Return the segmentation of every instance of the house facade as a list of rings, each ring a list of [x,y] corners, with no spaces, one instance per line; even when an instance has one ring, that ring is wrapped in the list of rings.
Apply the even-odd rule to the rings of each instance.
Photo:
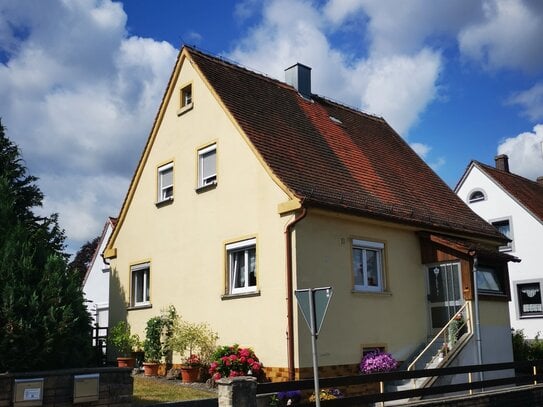
[[[109,217],[104,226],[100,238],[92,259],[87,269],[83,282],[83,289],[88,311],[92,318],[93,326],[97,326],[104,328],[108,328],[109,312],[109,296],[110,266],[104,260],[101,255],[105,249],[114,227],[116,219]]]
[[[287,83],[277,81],[187,46],[182,48],[148,140],[126,196],[117,225],[103,253],[111,265],[110,322],[126,319],[143,338],[146,320],[173,304],[185,320],[207,323],[219,334],[222,345],[236,343],[253,348],[266,367],[267,376],[275,380],[311,376],[310,334],[294,300],[294,289],[332,286],[334,292],[319,338],[319,362],[325,374],[355,373],[363,351],[383,347],[401,361],[409,360],[466,302],[474,301],[473,264],[484,265],[493,286],[479,287],[479,313],[485,363],[512,360],[507,301],[509,297],[507,263],[511,258],[496,249],[507,242],[506,238],[473,212],[450,190],[383,119],[366,114],[311,93],[309,68],[298,64],[286,70]],[[475,363],[476,356],[468,344],[463,355]]]
[[[543,233],[543,178],[533,181],[510,172],[506,154],[496,157],[496,166],[492,167],[476,161],[470,163],[455,189],[456,194],[467,203],[472,210],[504,233],[511,240],[500,248],[501,252],[511,254],[521,259],[520,263],[511,264],[510,271],[511,300],[509,307],[512,328],[523,330],[527,338],[533,338],[543,331],[543,305],[541,293],[543,277],[538,256]]]

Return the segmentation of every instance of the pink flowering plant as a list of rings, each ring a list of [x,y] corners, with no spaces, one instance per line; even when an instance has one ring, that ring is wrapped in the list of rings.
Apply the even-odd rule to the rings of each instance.
[[[393,370],[398,367],[398,363],[390,353],[385,352],[378,350],[376,350],[367,354],[362,358],[360,365],[360,373],[365,374],[384,372],[388,372]]]
[[[217,348],[212,357],[212,361],[210,365],[209,372],[214,380],[219,380],[220,378],[242,376],[252,376],[259,377],[262,371],[262,365],[252,349],[250,348],[241,348],[236,344],[231,346],[224,346]]]

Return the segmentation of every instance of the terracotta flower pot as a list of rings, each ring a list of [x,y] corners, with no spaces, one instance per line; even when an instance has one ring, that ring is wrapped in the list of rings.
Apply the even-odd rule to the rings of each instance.
[[[159,363],[149,362],[145,362],[143,363],[144,371],[144,375],[147,376],[158,376]]]
[[[126,367],[130,368],[134,368],[135,366],[136,359],[131,357],[118,357],[117,359],[117,363],[118,367],[121,367],[126,368]]]
[[[189,383],[198,381],[200,369],[199,365],[194,367],[192,366],[182,366],[181,369],[181,373],[182,381],[185,382]]]

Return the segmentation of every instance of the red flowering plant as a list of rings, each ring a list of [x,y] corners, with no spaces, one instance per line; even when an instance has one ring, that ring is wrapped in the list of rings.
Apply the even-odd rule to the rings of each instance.
[[[231,346],[224,346],[217,348],[212,357],[212,362],[210,365],[209,372],[214,380],[218,380],[221,378],[243,376],[252,376],[259,377],[262,372],[262,365],[252,349],[250,348],[241,348],[236,344]]]
[[[197,367],[203,364],[199,356],[194,354],[192,354],[187,358],[185,359],[184,364],[185,366],[196,367]]]

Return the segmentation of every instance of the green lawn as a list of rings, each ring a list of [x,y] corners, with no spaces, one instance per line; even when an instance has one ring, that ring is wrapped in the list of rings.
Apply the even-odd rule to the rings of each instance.
[[[162,379],[151,378],[147,378],[139,376],[134,376],[134,389],[133,406],[144,406],[162,402],[186,400],[196,399],[211,398],[217,397],[217,394],[211,391],[206,391],[192,388],[188,386],[181,385],[178,381],[170,381]]]

